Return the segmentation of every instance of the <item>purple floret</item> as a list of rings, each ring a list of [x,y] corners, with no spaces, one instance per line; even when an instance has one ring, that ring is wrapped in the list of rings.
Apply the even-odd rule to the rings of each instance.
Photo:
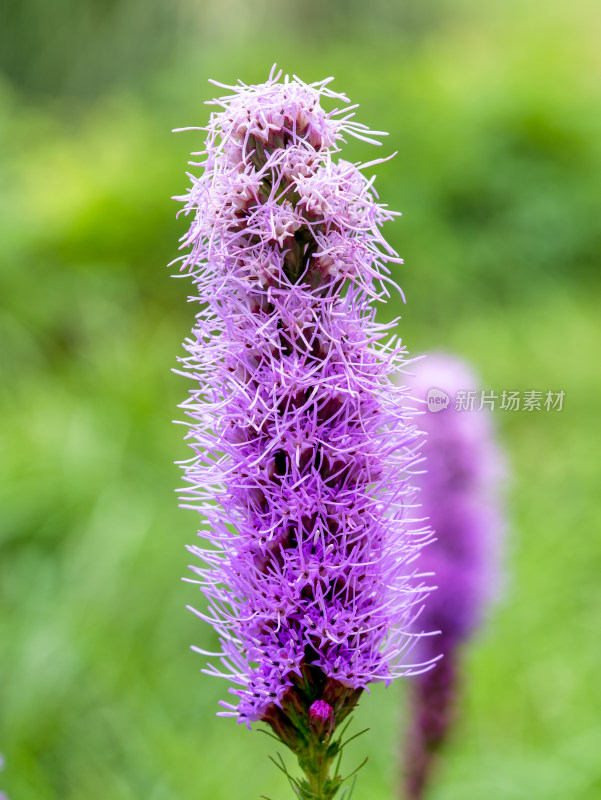
[[[201,304],[181,371],[197,384],[182,407],[192,421],[186,438],[196,455],[183,465],[186,484],[184,505],[198,510],[205,520],[199,533],[207,544],[190,548],[205,564],[191,567],[207,604],[195,613],[218,631],[221,649],[205,672],[230,679],[238,704],[223,703],[223,713],[244,722],[271,718],[300,685],[311,704],[319,694],[337,710],[372,681],[388,681],[411,670],[405,655],[413,640],[409,628],[424,593],[412,563],[428,532],[411,522],[413,493],[408,477],[417,460],[418,433],[403,390],[392,381],[403,368],[405,350],[389,325],[375,322],[374,302],[386,298],[387,262],[400,261],[379,230],[394,214],[378,201],[362,166],[333,158],[347,134],[372,142],[374,134],[353,120],[352,109],[325,111],[321,102],[346,104],[348,99],[327,89],[328,80],[309,85],[272,74],[264,85],[225,87],[231,94],[214,101],[205,143],[189,193],[181,198],[193,220],[182,246],[181,268],[193,277]]]

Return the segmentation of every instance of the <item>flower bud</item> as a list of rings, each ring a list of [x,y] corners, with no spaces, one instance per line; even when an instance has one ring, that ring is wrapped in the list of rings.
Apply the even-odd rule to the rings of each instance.
[[[309,722],[310,730],[319,738],[329,738],[334,731],[335,723],[335,716],[333,708],[326,702],[322,700],[318,700],[313,703],[309,709]]]

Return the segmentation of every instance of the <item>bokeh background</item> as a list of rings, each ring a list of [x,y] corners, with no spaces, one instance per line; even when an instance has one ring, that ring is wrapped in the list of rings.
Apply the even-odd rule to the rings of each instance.
[[[404,215],[385,232],[406,261],[394,271],[408,302],[382,310],[383,319],[402,312],[400,331],[412,353],[443,347],[472,361],[487,389],[566,391],[563,412],[494,412],[512,474],[508,497],[510,524],[505,593],[488,626],[467,652],[462,720],[438,774],[432,800],[598,800],[601,796],[601,591],[600,414],[601,96],[600,7],[592,0],[484,3],[477,0],[294,0],[5,0],[0,6],[0,749],[6,761],[0,784],[12,800],[186,800],[292,796],[285,780],[268,761],[272,740],[214,716],[227,685],[199,674],[203,659],[187,650],[190,642],[213,650],[214,634],[183,608],[196,600],[195,586],[181,583],[196,530],[195,514],[176,509],[177,459],[187,457],[179,426],[170,425],[189,387],[170,371],[193,320],[186,281],[172,280],[167,266],[186,227],[170,197],[185,190],[188,151],[200,149],[199,133],[170,134],[172,127],[205,124],[212,89],[206,80],[261,82],[274,62],[309,81],[334,74],[336,86],[360,104],[360,120],[391,133],[381,152],[399,151],[395,159],[378,169],[379,196]],[[348,749],[348,770],[369,753],[354,796],[374,800],[393,797],[406,688],[400,683],[364,698],[355,725],[372,729]],[[344,155],[351,160],[375,158],[371,146],[351,142]]]

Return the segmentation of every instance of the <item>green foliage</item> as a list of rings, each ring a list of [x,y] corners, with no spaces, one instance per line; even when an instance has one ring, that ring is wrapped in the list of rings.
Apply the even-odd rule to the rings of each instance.
[[[270,22],[258,47],[252,37],[266,20],[232,3],[249,30],[223,24],[207,2],[201,50],[180,33],[180,53],[142,81],[133,68],[117,81],[108,47],[104,93],[40,100],[29,79],[0,86],[0,409],[2,416],[0,475],[0,749],[6,757],[3,788],[13,800],[152,800],[284,796],[291,790],[267,760],[273,742],[213,716],[226,686],[197,673],[203,660],[185,650],[190,642],[215,650],[215,635],[183,610],[193,590],[178,582],[186,567],[184,544],[194,541],[195,516],[176,509],[174,458],[187,458],[180,427],[169,425],[188,386],[170,373],[195,309],[185,303],[189,285],[171,278],[163,265],[172,259],[186,223],[175,221],[171,196],[182,191],[188,150],[199,149],[198,133],[169,134],[174,125],[203,124],[211,91],[204,78],[262,80],[273,61],[309,80],[334,73],[337,86],[361,105],[360,120],[391,132],[382,153],[399,150],[397,158],[377,169],[380,197],[405,215],[387,233],[407,262],[394,273],[409,298],[406,309],[394,299],[384,315],[404,314],[400,329],[412,353],[441,346],[470,358],[490,389],[566,390],[565,411],[496,415],[513,474],[510,490],[511,528],[508,579],[500,609],[468,655],[463,719],[431,796],[437,800],[597,799],[601,790],[598,655],[601,463],[595,450],[601,383],[596,363],[601,348],[598,199],[601,64],[592,32],[600,14],[591,3],[577,2],[561,13],[540,4],[475,5],[463,0],[453,14],[445,2],[436,21],[409,10],[387,26],[384,4],[377,4],[379,18],[345,28],[345,38],[336,37],[336,14],[329,12],[330,36],[310,37],[307,23],[282,35],[287,19]],[[370,757],[358,781],[356,797],[391,797],[403,686],[362,698],[356,724],[372,731],[348,747],[349,764]],[[351,142],[346,157],[367,160],[374,156],[367,146]],[[145,64],[156,63],[141,40],[131,33]]]

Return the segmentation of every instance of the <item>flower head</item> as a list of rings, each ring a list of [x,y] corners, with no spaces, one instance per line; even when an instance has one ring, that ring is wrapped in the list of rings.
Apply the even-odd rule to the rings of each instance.
[[[420,423],[427,436],[423,451],[425,462],[423,473],[418,482],[423,513],[428,516],[437,539],[420,553],[419,564],[437,588],[425,601],[425,609],[415,623],[423,631],[439,631],[440,635],[420,638],[419,651],[424,660],[443,655],[434,668],[415,679],[413,689],[413,725],[407,744],[406,773],[408,798],[421,799],[430,775],[434,754],[445,741],[453,721],[460,674],[459,647],[479,625],[500,584],[500,549],[504,524],[499,493],[503,470],[501,455],[496,443],[489,413],[484,410],[458,410],[452,402],[456,394],[478,390],[478,382],[467,365],[458,358],[434,353],[413,367],[412,393],[418,402],[426,401],[432,390],[451,401],[446,408],[424,411]]]
[[[183,408],[192,421],[187,438],[196,456],[184,464],[187,504],[202,513],[204,546],[189,548],[205,565],[192,567],[207,605],[196,614],[213,625],[220,637],[219,665],[208,665],[206,672],[229,678],[237,703],[223,703],[223,713],[246,723],[263,719],[298,753],[305,747],[327,706],[332,731],[354,705],[361,690],[373,681],[387,681],[410,670],[402,661],[411,641],[409,626],[423,588],[412,583],[412,561],[427,532],[406,525],[413,494],[406,477],[416,458],[417,432],[401,391],[391,379],[403,365],[404,349],[388,325],[375,322],[373,302],[385,298],[386,263],[398,259],[379,231],[394,214],[377,201],[361,166],[333,159],[346,134],[373,141],[367,129],[354,121],[351,110],[325,110],[323,105],[349,102],[328,88],[328,80],[310,85],[272,74],[264,85],[228,87],[231,93],[213,102],[220,109],[211,115],[197,176],[183,202],[193,220],[182,245],[181,268],[192,273],[201,304],[181,371],[196,382]]]
[[[441,637],[426,637],[422,645],[443,652],[466,639],[481,621],[488,605],[498,591],[500,583],[500,549],[504,522],[501,511],[499,491],[504,470],[490,415],[486,410],[457,410],[452,401],[458,392],[478,390],[478,382],[467,364],[458,358],[434,353],[413,367],[412,394],[423,402],[432,388],[440,389],[452,400],[446,409],[434,412],[427,409],[419,420],[427,438],[422,451],[425,461],[424,474],[417,480],[423,512],[428,516],[436,537],[435,541],[421,552],[419,560],[422,569],[432,573],[437,589],[427,598],[424,611],[417,622],[426,631],[441,630]]]

